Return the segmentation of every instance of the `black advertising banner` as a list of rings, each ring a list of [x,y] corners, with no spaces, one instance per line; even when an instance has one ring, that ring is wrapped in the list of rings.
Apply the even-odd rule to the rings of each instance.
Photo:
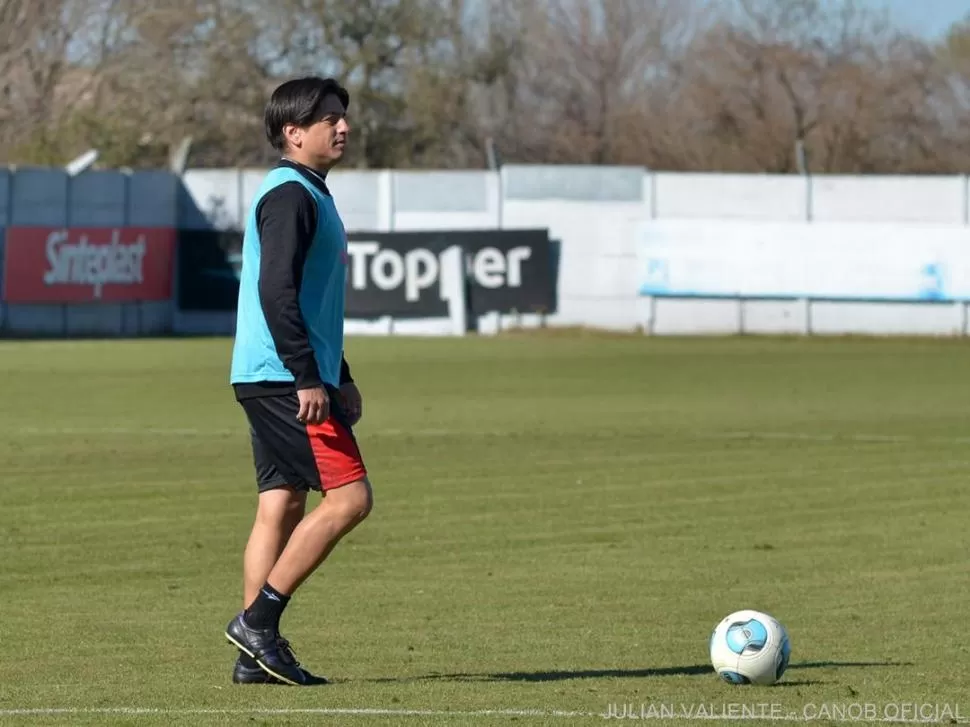
[[[243,233],[234,231],[198,230],[180,230],[178,239],[177,298],[179,309],[186,311],[236,311],[242,254]]]
[[[491,312],[553,313],[556,307],[555,273],[552,246],[546,230],[464,230],[379,233],[352,233],[348,235],[346,317],[372,319],[388,316],[403,318],[447,317],[448,305],[442,297],[442,254],[455,245],[464,251],[470,312],[475,316]],[[242,232],[202,230],[183,230],[179,232],[178,303],[182,311],[232,311],[236,309],[242,245]]]
[[[439,249],[430,250],[425,244],[426,237],[423,233],[416,238],[411,234],[379,233],[348,234],[348,260],[345,317],[351,319],[374,319],[386,316],[401,318],[425,318],[448,317],[448,302],[441,297],[441,262]]]
[[[444,317],[448,315],[447,302],[441,298],[441,256],[449,247],[458,246],[464,250],[470,312],[474,315],[496,312],[554,312],[556,300],[552,245],[546,230],[475,230],[471,231],[430,231],[383,233],[356,233],[348,236],[349,267],[346,314],[348,318],[374,318],[387,315],[403,318]]]

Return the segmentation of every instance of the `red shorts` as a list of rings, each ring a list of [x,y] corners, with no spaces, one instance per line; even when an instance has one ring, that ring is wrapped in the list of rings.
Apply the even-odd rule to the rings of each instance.
[[[240,400],[250,425],[257,486],[260,492],[286,486],[301,490],[331,490],[365,478],[367,473],[354,433],[335,397],[331,397],[331,414],[323,424],[306,425],[296,419],[300,404],[295,392],[254,397]]]

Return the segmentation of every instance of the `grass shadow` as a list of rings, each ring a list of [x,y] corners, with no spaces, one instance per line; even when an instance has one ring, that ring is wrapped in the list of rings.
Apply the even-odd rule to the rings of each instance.
[[[523,683],[553,682],[571,680],[610,678],[648,678],[678,676],[697,676],[714,674],[713,668],[706,664],[635,669],[548,670],[483,673],[438,673],[413,677],[395,678],[391,677],[366,680],[372,682],[451,681],[463,681],[486,682],[503,681]],[[807,669],[838,668],[865,668],[913,666],[908,662],[852,661],[817,661],[792,663],[788,666],[788,671]],[[783,681],[778,686],[804,686],[820,684],[824,682],[809,680]]]
[[[788,669],[838,668],[884,667],[898,667],[913,666],[912,662],[861,661],[849,661],[845,662],[835,661],[817,661],[815,662],[805,662],[793,663],[789,665]]]

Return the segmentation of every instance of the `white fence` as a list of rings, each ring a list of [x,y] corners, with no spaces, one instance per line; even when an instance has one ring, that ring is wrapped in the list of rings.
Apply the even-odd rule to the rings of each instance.
[[[839,223],[847,244],[869,224],[906,233],[914,246],[923,245],[920,231],[941,228],[970,237],[970,191],[967,177],[824,177],[651,173],[638,168],[578,166],[508,166],[499,171],[333,171],[329,183],[349,231],[547,228],[560,245],[557,312],[546,320],[547,325],[578,325],[620,330],[644,329],[657,334],[828,333],[962,335],[967,332],[967,304],[961,299],[828,299],[824,296],[761,297],[650,296],[642,294],[645,272],[640,246],[642,226],[652,220],[730,222],[734,231],[743,222]],[[180,179],[164,173],[89,172],[73,178],[52,170],[0,171],[0,228],[12,225],[170,225],[182,228],[238,229],[265,170],[190,170]],[[23,305],[0,306],[0,325],[16,330],[41,329],[118,333],[135,318],[145,331],[183,327],[173,303],[140,303],[135,317],[126,303],[108,307]],[[829,254],[839,258],[839,245],[829,245]],[[537,326],[535,318],[516,322]]]

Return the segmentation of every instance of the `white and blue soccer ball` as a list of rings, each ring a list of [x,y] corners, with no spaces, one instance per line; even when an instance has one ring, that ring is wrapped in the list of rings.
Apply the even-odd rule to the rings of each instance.
[[[719,677],[730,684],[741,685],[749,684],[762,685],[772,685],[780,680],[788,666],[791,652],[789,636],[784,626],[771,615],[759,611],[747,609],[731,613],[718,623],[711,634],[709,646],[711,663]]]

